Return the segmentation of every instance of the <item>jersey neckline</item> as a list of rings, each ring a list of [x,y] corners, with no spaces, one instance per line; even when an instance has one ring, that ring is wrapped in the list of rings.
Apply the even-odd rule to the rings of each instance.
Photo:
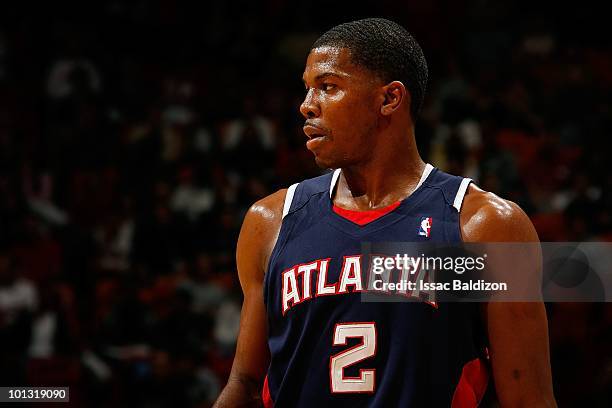
[[[336,228],[350,235],[357,237],[363,236],[388,226],[403,219],[406,215],[406,210],[418,203],[420,194],[426,182],[437,169],[429,163],[427,163],[421,177],[416,189],[409,195],[400,201],[396,207],[382,215],[363,225],[360,225],[342,216],[334,211],[333,195],[340,173],[340,169],[334,171],[330,185],[329,193],[325,200],[326,204],[325,218],[327,222]]]
[[[363,226],[377,219],[394,210],[401,204],[401,200],[390,205],[377,209],[367,210],[361,211],[346,209],[333,204],[333,211],[339,215],[361,226]]]

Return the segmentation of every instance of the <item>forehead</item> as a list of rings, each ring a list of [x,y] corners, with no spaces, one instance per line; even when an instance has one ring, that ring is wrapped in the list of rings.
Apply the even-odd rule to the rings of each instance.
[[[314,79],[318,76],[328,74],[332,74],[346,78],[362,75],[366,73],[365,70],[352,63],[350,51],[346,48],[330,46],[322,46],[311,50],[308,56],[303,76],[304,80]]]

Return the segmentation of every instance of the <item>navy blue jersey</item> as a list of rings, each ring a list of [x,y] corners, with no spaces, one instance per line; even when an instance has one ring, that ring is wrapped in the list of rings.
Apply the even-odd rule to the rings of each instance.
[[[333,211],[332,195],[340,170],[290,186],[287,193],[280,232],[264,279],[264,297],[267,313],[271,359],[264,388],[264,399],[278,407],[375,407],[468,406],[477,404],[486,386],[486,365],[483,358],[485,350],[477,303],[385,302],[361,302],[362,278],[367,261],[361,254],[363,242],[460,242],[459,210],[470,180],[447,174],[428,164],[416,190],[392,211],[362,226],[355,224]]]

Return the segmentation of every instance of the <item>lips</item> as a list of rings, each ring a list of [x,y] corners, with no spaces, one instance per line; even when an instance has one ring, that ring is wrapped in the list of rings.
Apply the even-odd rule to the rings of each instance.
[[[304,125],[304,132],[308,140],[306,143],[306,148],[311,151],[315,152],[314,151],[319,145],[327,140],[329,132],[323,128],[312,124],[307,121]]]
[[[305,124],[303,128],[304,132],[309,139],[312,139],[325,136],[325,131],[319,127],[308,124]]]
[[[309,140],[306,143],[306,147],[312,151],[317,148],[320,144],[326,140],[328,132],[324,129],[315,125],[308,123],[306,123],[303,128],[304,132]]]

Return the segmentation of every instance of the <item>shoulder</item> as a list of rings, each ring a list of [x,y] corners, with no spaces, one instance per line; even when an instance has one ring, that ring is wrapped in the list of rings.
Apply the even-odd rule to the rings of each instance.
[[[245,261],[254,266],[263,273],[279,233],[282,220],[284,201],[288,189],[282,189],[256,202],[248,209],[243,222],[238,241],[236,257],[239,268]]]
[[[465,242],[535,242],[539,240],[534,227],[526,213],[514,202],[501,198],[495,194],[483,190],[471,183],[462,204],[460,219],[462,237]]]
[[[249,223],[259,227],[264,227],[267,225],[278,223],[282,220],[282,215],[285,197],[288,189],[282,189],[261,199],[251,205],[246,214],[245,219],[243,224],[249,222]]]

